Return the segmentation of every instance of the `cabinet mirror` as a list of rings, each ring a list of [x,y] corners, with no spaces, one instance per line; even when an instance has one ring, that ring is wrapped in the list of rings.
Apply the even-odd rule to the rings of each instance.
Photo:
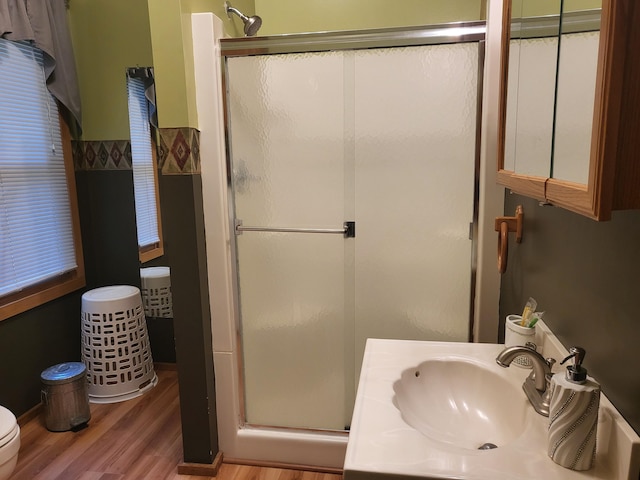
[[[498,171],[498,182],[520,193],[546,201],[546,185],[550,178],[584,185],[588,184],[598,52],[601,0],[506,0],[503,11],[503,31],[501,127]]]
[[[560,0],[541,2],[537,0],[514,0],[505,4],[505,17],[508,22],[509,39],[504,46],[506,66],[506,105],[504,135],[504,152],[502,169],[516,173],[534,184],[543,185],[551,170],[551,161],[556,72],[560,23]],[[541,197],[542,191],[533,196]]]
[[[587,185],[588,182],[595,100],[597,64],[600,35],[601,0],[564,0],[561,15],[555,108],[553,148],[550,176],[555,179]]]

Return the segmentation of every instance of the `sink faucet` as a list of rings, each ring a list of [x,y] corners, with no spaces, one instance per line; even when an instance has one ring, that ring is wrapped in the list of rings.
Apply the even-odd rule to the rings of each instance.
[[[513,346],[504,349],[496,358],[497,364],[505,368],[509,367],[513,360],[520,356],[526,356],[531,360],[533,368],[532,372],[526,379],[523,385],[523,389],[534,409],[540,414],[544,416],[549,416],[550,393],[549,386],[551,375],[551,369],[555,361],[553,358],[546,359],[533,348],[526,346]]]

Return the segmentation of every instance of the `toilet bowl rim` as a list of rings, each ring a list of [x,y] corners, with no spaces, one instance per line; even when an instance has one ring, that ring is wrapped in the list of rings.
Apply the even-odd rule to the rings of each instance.
[[[2,437],[0,437],[0,450],[2,449],[15,440],[15,438],[19,436],[20,432],[20,428],[18,424],[16,423],[14,427]]]
[[[0,448],[12,440],[18,431],[19,433],[19,428],[16,417],[9,410],[4,407],[0,406]]]

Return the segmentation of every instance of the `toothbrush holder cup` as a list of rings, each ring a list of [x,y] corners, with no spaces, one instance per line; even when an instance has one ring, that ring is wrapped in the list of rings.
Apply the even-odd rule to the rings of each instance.
[[[520,325],[522,317],[519,315],[507,315],[505,323],[505,347],[518,346],[524,346],[528,343],[533,344],[537,350],[536,342],[536,327],[524,327]],[[519,356],[514,359],[513,364],[523,368],[531,368],[532,366],[531,360],[525,356]]]

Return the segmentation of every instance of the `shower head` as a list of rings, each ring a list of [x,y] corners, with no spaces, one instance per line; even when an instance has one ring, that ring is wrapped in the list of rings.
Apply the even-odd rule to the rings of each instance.
[[[256,15],[248,17],[235,8],[231,6],[228,2],[225,2],[225,11],[230,19],[231,17],[230,13],[234,13],[240,17],[244,24],[244,32],[246,36],[255,36],[262,24],[262,19]]]

